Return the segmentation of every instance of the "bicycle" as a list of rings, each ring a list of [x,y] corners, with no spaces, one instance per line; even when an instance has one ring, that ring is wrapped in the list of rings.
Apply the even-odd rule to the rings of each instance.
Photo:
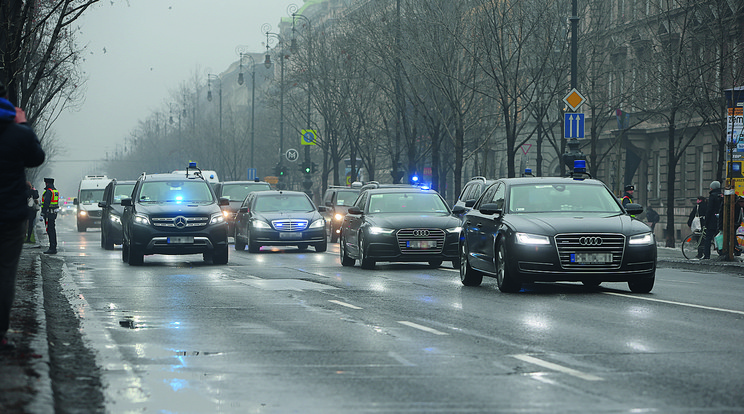
[[[699,259],[698,255],[701,250],[701,244],[705,238],[705,227],[699,231],[696,231],[688,235],[684,238],[682,243],[681,248],[683,255],[686,259]],[[711,252],[717,252],[715,241],[711,238]]]

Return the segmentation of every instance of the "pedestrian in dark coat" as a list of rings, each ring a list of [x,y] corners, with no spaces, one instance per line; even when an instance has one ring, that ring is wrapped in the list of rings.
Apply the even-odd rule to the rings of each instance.
[[[703,259],[710,259],[710,254],[711,244],[715,237],[721,229],[721,225],[720,218],[723,206],[723,195],[720,182],[714,180],[710,185],[710,190],[706,210],[705,229],[705,238],[703,242]]]
[[[27,181],[28,190],[27,193],[27,200],[31,203],[29,206],[28,225],[26,241],[27,243],[31,243],[31,236],[34,230],[36,223],[37,212],[40,210],[39,194],[37,189],[30,183],[32,182]]]
[[[695,202],[695,205],[690,213],[687,223],[688,227],[692,228],[692,223],[695,217],[699,217],[700,221],[700,224],[703,228],[705,225],[705,220],[707,201],[704,196],[698,196]]]
[[[6,336],[10,321],[10,313],[14,299],[16,274],[21,253],[26,236],[28,219],[27,183],[25,169],[41,165],[46,157],[36,135],[30,127],[25,124],[25,113],[7,100],[7,88],[0,82],[0,167],[0,221],[0,349],[13,348]]]

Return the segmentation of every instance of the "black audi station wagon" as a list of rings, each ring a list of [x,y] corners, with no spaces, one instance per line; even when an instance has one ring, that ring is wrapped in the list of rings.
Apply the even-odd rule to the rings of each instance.
[[[639,204],[629,204],[624,208],[608,188],[599,180],[554,177],[536,178],[503,178],[488,187],[470,211],[463,218],[460,252],[460,274],[462,283],[467,286],[479,286],[484,275],[495,277],[501,292],[518,292],[524,283],[568,281],[579,282],[589,286],[597,286],[604,282],[627,282],[631,292],[646,293],[652,290],[655,279],[657,251],[654,235],[646,224],[632,217],[641,213],[643,209]]]
[[[205,261],[211,261],[215,264],[226,264],[228,260],[228,243],[227,224],[220,207],[229,203],[227,199],[217,199],[211,187],[200,174],[187,174],[144,174],[139,177],[132,193],[132,198],[123,198],[121,204],[125,207],[122,217],[123,235],[122,260],[132,265],[142,265],[144,255],[161,254],[173,255],[202,254]]]
[[[362,191],[352,207],[348,209],[342,225],[340,240],[340,257],[342,266],[353,266],[358,259],[362,268],[371,270],[378,261],[395,262],[426,262],[433,267],[439,267],[443,261],[452,261],[454,267],[459,267],[458,244],[460,229],[460,219],[454,216],[444,200],[436,191],[414,187],[381,187]]]

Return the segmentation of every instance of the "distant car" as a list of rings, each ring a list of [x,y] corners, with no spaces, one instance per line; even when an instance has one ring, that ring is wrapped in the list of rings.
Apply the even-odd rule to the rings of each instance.
[[[331,242],[336,242],[339,237],[341,225],[348,209],[356,199],[360,191],[360,187],[335,186],[331,186],[326,191],[323,198],[323,203],[328,210],[323,214],[326,220],[327,229]]]
[[[63,215],[71,215],[69,214],[75,215],[76,213],[76,207],[74,203],[74,198],[70,197],[67,198],[63,200],[60,200],[60,214]]]
[[[453,207],[453,209],[457,207],[462,207],[462,209],[457,209],[456,214],[461,217],[472,207],[483,192],[489,185],[493,184],[497,180],[487,179],[481,176],[477,176],[471,178],[464,186]]]
[[[363,191],[345,216],[340,235],[340,257],[342,266],[353,266],[358,258],[363,269],[372,269],[378,261],[428,262],[431,267],[439,267],[443,261],[452,261],[454,267],[459,267],[458,245],[461,220],[454,216],[444,200],[436,191],[412,187],[381,187]]]
[[[174,255],[203,254],[204,261],[211,261],[215,264],[226,264],[228,260],[228,244],[227,225],[220,207],[229,204],[226,199],[217,199],[212,188],[200,174],[144,174],[138,178],[132,193],[132,198],[122,198],[121,204],[125,207],[122,216],[123,235],[122,260],[132,265],[141,265],[145,255],[158,254]]]
[[[310,198],[304,192],[271,190],[251,192],[246,198],[238,211],[235,227],[235,249],[241,251],[247,246],[250,253],[259,253],[261,246],[297,246],[300,250],[312,245],[317,253],[327,251],[327,241],[325,220],[321,214],[327,209],[323,206],[317,208]]]
[[[212,184],[215,193],[218,198],[227,198],[229,201],[229,205],[223,207],[223,212],[228,224],[228,235],[234,235],[235,227],[235,219],[239,208],[248,194],[254,191],[260,191],[271,190],[271,185],[266,182],[256,180],[254,181],[231,181],[215,183]]]
[[[524,283],[538,282],[577,281],[589,286],[597,286],[604,282],[627,282],[631,292],[644,293],[651,291],[654,285],[657,254],[654,236],[647,225],[630,216],[642,213],[643,209],[639,204],[628,204],[624,209],[611,191],[600,181],[592,179],[544,177],[540,178],[513,178],[501,179],[489,186],[471,210],[464,216],[460,249],[460,274],[462,285],[479,286],[484,275],[494,277],[501,292],[518,292]]]
[[[102,211],[101,236],[101,247],[107,250],[113,250],[115,244],[122,244],[122,228],[121,217],[123,213],[123,208],[121,204],[122,198],[131,198],[136,181],[120,181],[113,179],[104,189],[103,199],[98,204]]]

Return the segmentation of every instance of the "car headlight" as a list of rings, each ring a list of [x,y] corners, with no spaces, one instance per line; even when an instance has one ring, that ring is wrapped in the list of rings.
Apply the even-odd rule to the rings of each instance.
[[[342,221],[344,219],[344,215],[339,213],[337,213],[334,215],[334,219],[337,221]]]
[[[134,222],[138,224],[149,225],[150,221],[148,216],[144,214],[139,213],[134,216]]]
[[[255,229],[271,229],[271,226],[267,223],[261,220],[252,220],[252,227]]]
[[[325,227],[325,223],[324,219],[319,219],[312,222],[308,228],[323,228]]]
[[[516,239],[517,243],[521,244],[532,245],[549,245],[550,241],[547,236],[539,235],[524,233],[516,233]]]
[[[121,220],[119,216],[114,214],[109,214],[109,220],[114,223],[121,224]]]
[[[222,213],[223,217],[226,219],[230,217],[231,212],[228,210],[223,210]]]
[[[458,226],[459,227],[455,227],[446,229],[447,233],[454,234],[459,234],[463,228]]]
[[[629,245],[653,245],[654,241],[653,233],[649,232],[629,237]]]
[[[87,211],[83,210],[79,210],[78,214],[81,216],[87,216]]]
[[[210,225],[215,224],[217,224],[225,222],[225,216],[222,214],[224,213],[217,213],[212,215],[210,219]]]
[[[394,229],[390,229],[374,226],[373,226],[369,228],[369,233],[372,235],[392,235],[395,230]]]

